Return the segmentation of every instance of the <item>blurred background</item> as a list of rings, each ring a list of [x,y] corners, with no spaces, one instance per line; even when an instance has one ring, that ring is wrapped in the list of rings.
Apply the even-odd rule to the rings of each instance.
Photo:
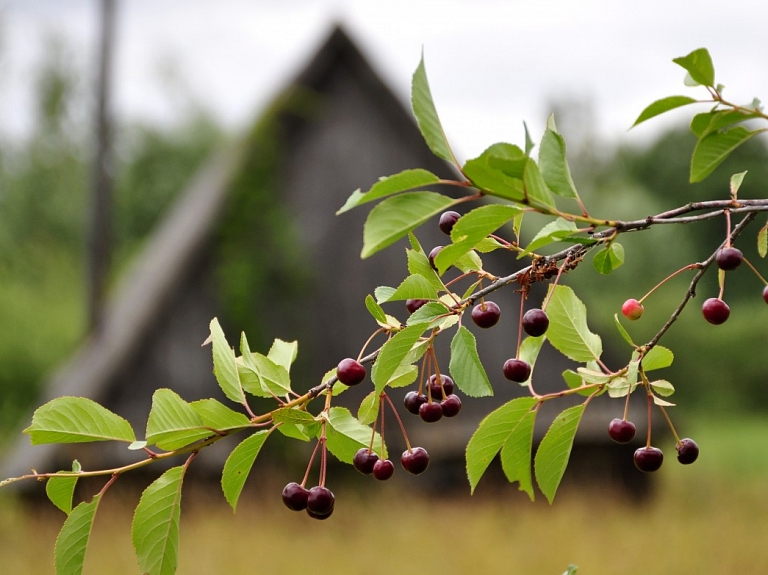
[[[219,316],[232,344],[244,329],[254,350],[266,352],[274,337],[300,341],[293,387],[305,391],[342,357],[355,354],[373,327],[361,301],[379,285],[393,285],[405,276],[403,252],[393,248],[363,263],[358,258],[365,212],[333,216],[350,192],[404,168],[423,167],[450,176],[449,168],[430,157],[408,117],[409,82],[423,50],[438,113],[461,161],[497,141],[524,142],[523,120],[537,141],[551,112],[565,137],[576,184],[592,214],[634,219],[696,200],[727,198],[730,174],[749,170],[739,196],[765,198],[766,142],[755,138],[700,184],[687,184],[688,164],[695,141],[687,128],[690,108],[627,131],[647,103],[672,93],[694,94],[671,59],[706,45],[729,98],[744,103],[767,93],[762,74],[768,42],[761,28],[766,9],[756,2],[737,2],[714,18],[707,2],[625,6],[605,1],[387,3],[386,7],[339,1],[254,2],[45,0],[0,2],[0,466],[4,475],[68,464],[74,456],[92,468],[125,454],[31,449],[20,433],[35,407],[52,395],[78,394],[102,401],[143,429],[152,390],[166,385],[190,400],[218,394],[211,375],[210,348],[200,348],[212,316]],[[673,416],[680,435],[696,438],[703,455],[690,469],[677,465],[671,440],[665,439],[666,464],[655,476],[627,479],[628,452],[606,445],[603,426],[622,409],[599,413],[576,439],[591,451],[569,471],[555,505],[529,501],[491,469],[472,499],[461,468],[463,447],[476,422],[500,401],[482,400],[436,430],[405,422],[433,455],[432,468],[416,482],[397,476],[387,485],[372,485],[345,469],[335,470],[336,512],[329,522],[310,522],[281,508],[279,490],[302,474],[310,448],[276,440],[259,461],[234,518],[209,474],[227,453],[213,454],[185,495],[180,573],[241,573],[256,566],[276,573],[368,571],[374,573],[561,573],[572,563],[583,573],[760,573],[768,569],[763,533],[768,469],[766,369],[761,359],[767,315],[760,281],[744,266],[728,274],[725,296],[733,315],[719,328],[703,322],[695,300],[662,342],[675,352],[675,364],[662,375],[677,387]],[[589,308],[591,329],[602,335],[613,364],[622,365],[628,353],[612,322],[624,299],[638,298],[677,267],[706,258],[725,236],[724,221],[689,226],[662,227],[622,238],[628,262],[606,279],[586,263],[566,279]],[[52,573],[53,542],[64,516],[33,496],[0,492],[0,553],[8,573]],[[88,573],[137,573],[128,535],[131,512],[142,485],[122,481],[112,488],[85,566]],[[652,296],[641,321],[630,326],[636,341],[648,340],[674,309],[691,277],[683,274]],[[499,334],[476,334],[490,366],[510,353]],[[737,244],[765,276],[768,269],[755,250],[756,224]],[[536,369],[556,387],[563,364],[555,357]],[[716,274],[699,283],[699,302],[718,293]],[[510,326],[517,325],[514,294],[501,305]],[[418,233],[425,248],[444,240],[434,229]],[[295,546],[317,545],[318,552],[296,557]],[[232,546],[233,534],[249,544]]]

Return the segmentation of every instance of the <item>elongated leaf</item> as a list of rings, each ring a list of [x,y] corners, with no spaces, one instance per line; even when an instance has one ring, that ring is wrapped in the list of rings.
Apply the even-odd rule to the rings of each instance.
[[[281,408],[272,412],[272,418],[275,423],[286,423],[306,425],[311,425],[317,421],[312,414],[300,409],[294,408]]]
[[[268,359],[275,364],[284,368],[286,373],[290,373],[290,369],[298,354],[298,341],[287,342],[280,339],[275,339],[267,355]]]
[[[738,191],[748,171],[744,171],[739,173],[733,174],[730,181],[730,192],[732,197],[737,197]]]
[[[536,163],[531,160],[525,165],[524,180],[526,195],[531,205],[537,207],[554,208],[555,204],[550,191],[548,188]]]
[[[423,324],[418,324],[404,328],[383,345],[375,364],[375,368],[371,373],[371,377],[377,393],[381,392],[424,332],[427,327]]]
[[[527,428],[520,425],[536,403],[536,399],[531,397],[524,397],[515,399],[503,405],[492,412],[483,419],[468,443],[466,450],[466,469],[472,493],[482,476],[496,455],[519,429],[522,434],[527,434]]]
[[[664,397],[674,394],[675,390],[673,385],[669,381],[663,380],[658,380],[650,382],[653,391]]]
[[[454,204],[455,200],[434,192],[408,192],[386,199],[371,210],[364,224],[362,258],[364,259],[395,242],[417,227]]]
[[[535,498],[532,481],[531,464],[534,425],[537,413],[536,411],[530,411],[522,417],[514,432],[508,438],[502,447],[500,456],[502,467],[506,477],[510,483],[519,482],[519,490],[527,493],[532,502]]]
[[[149,445],[155,444],[162,449],[172,451],[188,445],[204,438],[211,436],[213,432],[204,428],[204,423],[202,418],[189,403],[185,402],[178,394],[168,389],[157,389],[153,395],[152,406],[147,423],[146,438]]]
[[[624,249],[622,245],[616,242],[612,242],[602,250],[596,253],[593,260],[593,265],[598,272],[605,275],[609,274],[624,263]]]
[[[574,293],[572,289],[566,286],[558,285],[554,289],[547,308],[550,324],[547,334],[548,340],[559,351],[571,359],[578,362],[585,362],[599,359],[602,353],[602,342],[599,336],[591,332],[587,326],[586,313],[586,308]]]
[[[435,263],[440,273],[442,273],[461,257],[477,246],[481,241],[486,240],[488,235],[494,232],[515,217],[520,211],[518,207],[496,204],[492,204],[479,207],[465,214],[457,220],[451,232],[452,244],[447,246],[435,257]]]
[[[237,366],[235,360],[235,353],[228,343],[217,318],[214,318],[210,323],[210,335],[206,343],[212,342],[212,347],[214,370],[214,374],[219,385],[226,397],[234,402],[243,404],[244,400],[243,390],[240,383]]]
[[[145,489],[134,514],[132,525],[132,540],[141,571],[149,575],[174,575],[178,564],[179,527],[182,483],[185,469],[183,465],[168,470]]]
[[[584,403],[566,409],[555,419],[543,439],[536,453],[534,465],[537,482],[542,492],[551,504],[566,469],[576,432],[585,408]]]
[[[201,418],[205,426],[222,431],[238,428],[249,425],[249,419],[242,413],[236,412],[214,399],[202,399],[189,404]]]
[[[615,325],[621,336],[628,344],[634,348],[638,347],[633,341],[631,337],[627,331],[621,323],[618,317],[618,314],[614,314]]]
[[[256,352],[250,352],[244,332],[241,336],[241,350],[242,356],[238,358],[238,368],[240,381],[243,389],[254,396],[265,397],[287,395],[290,391],[290,377],[287,369],[281,365],[279,365],[266,356]]]
[[[577,231],[576,223],[560,218],[559,218],[542,227],[522,253],[518,255],[519,259],[551,243],[557,242],[571,235]]]
[[[691,130],[699,140],[711,133],[747,120],[760,117],[757,113],[745,113],[740,111],[728,110],[718,110],[712,112],[697,114],[693,119],[691,123]]]
[[[642,366],[645,371],[651,371],[668,367],[673,364],[674,356],[672,351],[665,347],[657,345],[652,348],[642,359]]]
[[[419,371],[417,366],[413,365],[401,365],[395,373],[390,379],[388,383],[388,387],[395,388],[405,387],[413,383],[417,379]]]
[[[412,108],[420,130],[430,150],[437,156],[449,162],[456,164],[453,154],[451,150],[439,119],[432,97],[426,73],[423,56],[415,72],[412,81],[411,100]]]
[[[462,392],[471,397],[493,396],[493,389],[478,354],[475,336],[465,327],[461,325],[452,339],[450,348],[451,354],[449,370],[456,384]]]
[[[68,515],[71,513],[74,490],[77,483],[78,477],[69,475],[60,477],[54,476],[49,478],[46,482],[46,494],[50,501],[58,508]]]
[[[444,304],[437,302],[430,302],[422,306],[408,318],[407,325],[428,324],[433,322],[449,313],[449,309]]]
[[[376,321],[381,323],[386,321],[386,315],[384,311],[381,307],[370,294],[366,296],[365,303],[366,307],[371,315]]]
[[[757,247],[760,257],[765,258],[768,253],[768,223],[760,229],[758,233],[757,240]]]
[[[714,171],[734,150],[754,136],[764,130],[751,131],[741,125],[724,132],[714,132],[707,135],[698,142],[694,150],[691,162],[690,179],[691,183],[701,181]]]
[[[367,426],[360,423],[345,407],[332,407],[328,412],[328,425],[326,429],[327,439],[326,444],[329,451],[342,462],[352,464],[355,453],[362,447],[369,447],[373,431]],[[374,438],[373,448],[380,458],[387,458],[386,446],[382,447],[382,439],[377,432]]]
[[[554,193],[562,197],[579,198],[578,194],[570,172],[566,157],[566,145],[562,135],[558,133],[554,123],[554,118],[550,115],[550,120],[541,141],[539,152],[539,168],[546,186]]]
[[[409,190],[426,185],[434,184],[439,182],[439,178],[435,175],[428,171],[423,169],[409,169],[394,175],[383,177],[366,192],[362,194],[359,189],[353,192],[346,202],[336,213],[338,215],[350,210],[355,207],[387,196],[396,193]]]
[[[546,341],[546,336],[541,336],[537,337],[527,337],[521,342],[518,358],[528,363],[531,367],[531,374],[525,382],[520,383],[521,386],[529,386],[535,370],[535,364],[539,353],[543,345],[544,341]]]
[[[442,282],[437,273],[431,266],[427,256],[420,250],[408,249],[406,252],[408,263],[408,273],[421,275],[427,279],[436,291],[444,289]]]
[[[61,397],[50,401],[39,408],[34,412],[31,425],[23,431],[29,435],[33,445],[49,443],[72,443],[115,440],[131,443],[136,439],[129,422],[90,399],[75,397]]]
[[[241,492],[254,463],[271,430],[263,430],[255,433],[244,440],[233,449],[226,461],[223,469],[221,483],[225,498],[235,512]]]
[[[55,557],[56,575],[78,575],[82,573],[86,550],[92,529],[94,519],[100,500],[100,495],[96,495],[90,502],[82,502],[69,514],[57,538],[54,551]]]
[[[467,161],[462,168],[462,172],[472,183],[476,187],[492,195],[514,201],[523,201],[525,197],[522,179],[522,171],[527,163],[528,159],[519,147],[505,143],[496,143],[489,147],[478,157]],[[510,177],[509,173],[516,174]]]
[[[702,85],[711,87],[715,87],[715,73],[713,63],[710,54],[706,48],[700,48],[683,57],[673,59],[674,62],[684,68],[695,82]]]
[[[676,108],[697,102],[696,100],[687,96],[671,96],[656,101],[645,108],[640,114],[632,126],[633,127],[649,119]]]
[[[380,394],[377,394],[375,391],[371,391],[362,401],[358,410],[358,419],[361,424],[368,425],[372,423],[377,419],[380,403]]]
[[[380,304],[392,301],[412,299],[437,299],[437,292],[430,282],[424,276],[417,274],[413,274],[406,277],[396,289],[390,292],[385,292],[378,288],[374,291],[378,302]]]

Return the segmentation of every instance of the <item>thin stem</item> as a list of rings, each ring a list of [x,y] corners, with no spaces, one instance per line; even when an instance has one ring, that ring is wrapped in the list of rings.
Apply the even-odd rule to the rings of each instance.
[[[638,301],[641,305],[651,294],[671,279],[684,271],[697,268],[699,264],[693,263],[694,264],[689,264],[679,269],[668,276],[662,280],[657,284],[642,297]]]
[[[520,304],[519,317],[518,326],[517,343],[515,357],[519,358],[521,344],[522,338],[522,319],[524,312],[524,307],[525,295],[521,293]]]
[[[312,464],[317,453],[318,449],[320,445],[320,441],[317,441],[310,458],[303,478],[301,484],[304,488],[308,479]]]
[[[674,438],[675,438],[676,444],[680,444],[680,439],[670,418],[664,406],[658,406],[662,413],[672,433]]]
[[[766,280],[746,257],[744,257],[743,260],[748,266],[757,276],[763,283],[764,285],[768,285],[768,280]]]
[[[380,395],[385,399],[390,406],[393,412],[397,422],[401,430],[408,452],[412,451],[411,445],[406,431],[401,419],[394,405],[388,395],[384,392]]]

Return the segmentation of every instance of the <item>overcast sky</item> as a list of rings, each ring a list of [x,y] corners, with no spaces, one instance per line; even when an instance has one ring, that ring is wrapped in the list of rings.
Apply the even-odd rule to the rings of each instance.
[[[755,96],[768,97],[768,5],[764,0],[694,1],[539,0],[522,2],[495,0],[390,0],[381,3],[370,0],[118,0],[118,32],[116,40],[115,110],[122,117],[171,122],[179,112],[179,93],[186,89],[230,127],[248,121],[305,62],[337,21],[343,23],[384,79],[407,102],[410,79],[423,49],[433,95],[450,140],[464,157],[475,155],[495,140],[522,143],[522,123],[525,119],[538,139],[553,98],[591,98],[599,134],[612,140],[641,141],[660,131],[662,122],[626,132],[643,106],[658,98],[676,93],[697,93],[681,84],[685,73],[670,60],[706,45],[714,58],[718,81],[726,84],[731,99],[748,102]],[[30,125],[29,89],[33,67],[44,57],[45,37],[56,32],[68,42],[75,66],[86,69],[94,64],[98,0],[0,0],[0,131],[17,134]],[[679,112],[678,121],[690,114]]]

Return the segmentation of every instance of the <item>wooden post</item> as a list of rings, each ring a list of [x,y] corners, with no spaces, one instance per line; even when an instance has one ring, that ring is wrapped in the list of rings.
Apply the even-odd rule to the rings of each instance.
[[[115,22],[115,0],[101,0],[100,26],[101,30],[98,58],[99,66],[96,88],[95,142],[96,146],[93,170],[90,228],[88,238],[88,319],[91,332],[98,331],[102,318],[104,305],[106,282],[110,266],[112,246],[112,215],[113,177],[112,130],[110,114],[110,90],[112,67],[112,58]]]

